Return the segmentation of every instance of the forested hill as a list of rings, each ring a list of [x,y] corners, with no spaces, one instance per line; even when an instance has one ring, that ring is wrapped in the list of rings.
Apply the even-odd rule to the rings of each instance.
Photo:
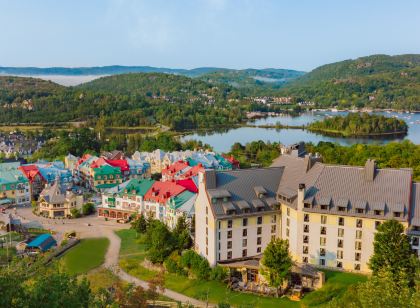
[[[0,123],[15,123],[62,122],[74,120],[89,120],[94,126],[99,117],[102,127],[120,126],[149,126],[158,123],[180,130],[185,129],[217,127],[238,124],[244,119],[244,111],[236,100],[229,102],[229,98],[237,98],[239,94],[228,86],[215,86],[208,84],[203,81],[177,75],[152,73],[148,74],[126,74],[104,77],[77,87],[62,87],[53,83],[31,78],[13,77],[1,77],[0,90]]]
[[[283,93],[294,96],[297,100],[312,101],[323,107],[337,106],[345,108],[366,106],[382,108],[402,108],[416,110],[420,110],[420,55],[400,55],[396,56],[374,55],[353,60],[348,60],[321,66],[291,82],[285,86]]]
[[[201,75],[199,78],[212,84],[226,84],[239,89],[249,95],[270,95],[289,82],[305,74],[304,72],[294,70],[269,68],[267,69],[255,69],[233,70],[220,70]]]
[[[144,74],[142,73],[132,73],[128,74],[116,75],[101,78],[79,85],[74,89],[83,90],[99,91],[106,93],[114,93],[135,95],[154,96],[161,96],[184,97],[197,95],[201,93],[203,94],[207,91],[210,91],[217,95],[227,94],[230,90],[230,86],[214,87],[210,84],[200,80],[178,75],[169,74],[153,73]]]

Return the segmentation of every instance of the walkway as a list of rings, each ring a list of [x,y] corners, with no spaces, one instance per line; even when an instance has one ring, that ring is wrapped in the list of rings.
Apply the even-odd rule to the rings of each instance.
[[[120,245],[121,245],[121,239],[111,230],[107,230],[104,232],[104,236],[108,237],[110,241],[109,247],[105,257],[105,263],[102,265],[110,270],[121,279],[130,283],[132,283],[145,289],[149,288],[148,287],[148,282],[139,279],[127,273],[122,269],[118,265]],[[214,305],[208,304],[208,305],[204,302],[198,300],[168,289],[164,289],[164,290],[161,294],[176,301],[181,302],[184,304],[191,304],[197,307],[214,307]]]

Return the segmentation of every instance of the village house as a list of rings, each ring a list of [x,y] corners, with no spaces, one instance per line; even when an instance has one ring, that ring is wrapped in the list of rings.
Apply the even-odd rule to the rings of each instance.
[[[30,205],[31,197],[30,187],[29,182],[19,169],[20,162],[16,162],[14,163],[0,163],[0,207],[6,207],[20,205]]]
[[[59,183],[58,179],[51,185],[47,184],[40,194],[38,201],[38,211],[40,215],[50,218],[60,218],[71,217],[71,209],[80,209],[83,204],[83,196],[75,194],[71,190],[67,190],[64,186]]]

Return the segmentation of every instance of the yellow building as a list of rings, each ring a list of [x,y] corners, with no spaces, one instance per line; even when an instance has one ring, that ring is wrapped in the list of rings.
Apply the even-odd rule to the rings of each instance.
[[[74,194],[72,191],[66,190],[56,181],[52,186],[47,186],[40,194],[38,202],[38,206],[39,214],[46,217],[53,218],[60,218],[71,217],[71,209],[80,209],[83,204],[83,196]]]
[[[239,261],[262,253],[273,236],[288,240],[290,252],[296,264],[309,264],[317,267],[360,272],[369,272],[368,262],[373,252],[373,242],[377,227],[386,220],[395,219],[403,224],[411,238],[413,248],[419,253],[420,223],[420,184],[412,183],[412,169],[379,169],[373,160],[367,160],[365,167],[344,166],[323,164],[320,157],[309,155],[301,158],[297,155],[285,154],[276,159],[271,168],[216,172],[208,171],[199,175],[199,193],[195,202],[196,226],[195,250],[213,264]]]

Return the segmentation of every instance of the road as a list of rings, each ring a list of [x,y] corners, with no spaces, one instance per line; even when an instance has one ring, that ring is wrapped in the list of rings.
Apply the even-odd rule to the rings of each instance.
[[[110,270],[122,280],[141,286],[146,289],[148,288],[148,282],[139,279],[123,271],[119,266],[119,254],[121,243],[120,239],[113,231],[130,228],[130,224],[121,224],[114,221],[107,221],[94,215],[89,216],[76,219],[62,219],[58,220],[41,217],[34,215],[31,208],[19,208],[15,211],[11,211],[14,217],[21,219],[22,222],[37,221],[43,225],[45,229],[49,229],[57,232],[54,236],[59,243],[63,239],[63,235],[67,232],[76,231],[78,237],[82,238],[105,237],[109,238],[110,244],[106,253],[105,258],[104,267]],[[197,307],[214,307],[214,306],[168,289],[165,289],[161,294],[176,301],[186,304],[191,304]],[[7,215],[1,215],[0,219],[4,219]]]

